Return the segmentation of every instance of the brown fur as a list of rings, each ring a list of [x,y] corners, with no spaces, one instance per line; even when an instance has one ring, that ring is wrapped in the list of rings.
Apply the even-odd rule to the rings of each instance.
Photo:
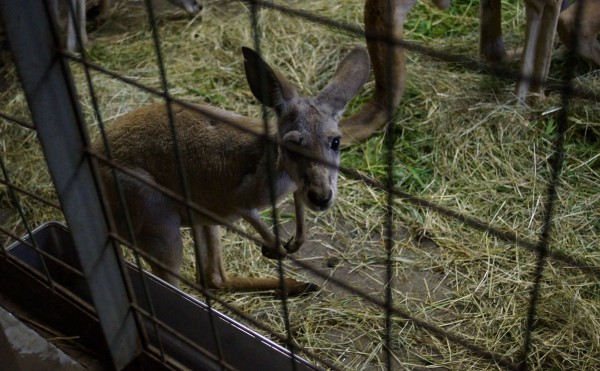
[[[597,39],[597,35],[600,31],[600,2],[596,0],[588,0],[584,1],[580,0],[574,4],[560,14],[557,31],[561,42],[568,48],[575,51],[579,56],[590,63],[594,64],[600,68],[600,44]],[[576,17],[580,7],[582,7],[580,12],[581,18],[578,23]],[[572,41],[575,35],[577,41],[574,45]]]

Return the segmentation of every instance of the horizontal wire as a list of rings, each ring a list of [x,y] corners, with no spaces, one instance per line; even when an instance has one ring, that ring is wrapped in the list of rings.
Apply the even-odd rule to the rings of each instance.
[[[61,267],[66,269],[70,272],[75,274],[81,278],[85,277],[83,273],[65,262],[59,258],[58,258],[36,246],[30,242],[23,239],[2,226],[0,226],[0,232],[8,236],[26,247],[31,249]]]
[[[514,232],[503,231],[494,227],[489,224],[472,217],[463,214],[441,206],[395,188],[389,191],[399,198],[407,201],[417,206],[426,208],[464,223],[474,229],[485,232],[533,252],[538,252],[539,248],[539,242],[534,242],[528,239],[520,237]],[[554,250],[548,249],[548,257],[565,264],[579,269],[583,272],[600,278],[600,267],[590,264],[562,252]],[[383,184],[376,180],[351,169],[340,168],[340,172],[357,180],[361,180],[367,184],[377,188],[381,190],[388,191]]]
[[[45,205],[53,208],[58,210],[62,210],[60,205],[48,200],[12,183],[10,183],[3,179],[0,179],[0,184],[2,184],[39,202]]]
[[[474,229],[484,232],[536,253],[539,243],[518,236],[515,232],[503,231],[475,218],[463,214],[402,191],[396,188],[389,190],[382,183],[355,170],[342,167],[338,167],[341,173],[354,179],[362,181],[366,184],[386,192],[390,191],[396,196],[417,206],[426,208],[464,223]],[[180,203],[185,204],[185,199],[175,192],[149,180],[131,170],[108,159],[100,154],[88,150],[88,152],[105,163],[157,190]],[[549,258],[579,269],[583,272],[600,278],[600,267],[587,263],[560,251],[549,249],[548,254]],[[223,225],[240,235],[263,246],[266,242],[242,230],[226,220],[194,203],[190,203],[192,209],[213,220],[219,225]]]
[[[35,125],[31,123],[25,121],[15,116],[10,115],[4,112],[0,111],[0,117],[6,120],[16,124],[27,129],[34,130],[36,130]]]

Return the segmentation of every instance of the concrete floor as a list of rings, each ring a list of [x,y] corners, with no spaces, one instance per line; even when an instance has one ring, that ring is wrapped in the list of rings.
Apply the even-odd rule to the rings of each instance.
[[[43,370],[74,371],[84,370],[87,369],[71,358],[36,332],[27,326],[4,308],[0,305],[0,370],[13,371]]]

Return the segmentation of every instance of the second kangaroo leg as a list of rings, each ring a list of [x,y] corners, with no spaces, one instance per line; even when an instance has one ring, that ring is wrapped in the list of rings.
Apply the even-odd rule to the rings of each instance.
[[[198,238],[198,242],[205,245],[200,247],[201,255],[200,259],[201,269],[197,270],[199,274],[204,275],[208,287],[212,289],[222,289],[230,291],[246,292],[253,291],[281,291],[281,281],[277,278],[237,277],[227,275],[224,266],[222,258],[220,228],[217,226],[197,226],[195,228]],[[300,282],[290,278],[284,278],[284,287],[288,295],[298,295],[304,293],[316,291],[319,288],[313,284]],[[198,280],[201,280],[199,275]]]
[[[502,36],[501,19],[501,0],[480,0],[480,38],[479,49],[481,57],[488,62],[504,62],[507,57],[507,53],[505,49]]]
[[[86,0],[70,0],[71,6],[68,7],[67,32],[67,50],[73,52],[77,50],[78,42],[80,40],[82,44],[78,46],[81,48],[88,42],[86,27]],[[74,10],[75,14],[71,14],[71,10]]]
[[[152,257],[152,259],[145,259],[150,266],[153,273],[162,279],[174,286],[179,287],[179,279],[178,275],[182,259],[183,248],[180,227],[180,219],[177,213],[162,212],[163,210],[159,205],[153,204],[157,206],[153,211],[156,211],[156,218],[148,218],[142,228],[136,236],[136,243],[140,248]]]
[[[479,49],[481,58],[489,62],[504,62],[517,59],[522,52],[522,47],[511,51],[506,51],[502,35],[501,18],[501,0],[480,0],[480,40]],[[568,0],[562,0],[561,5],[561,10],[565,10],[568,5]]]
[[[527,20],[525,44],[521,64],[521,75],[516,90],[518,98],[521,102],[525,102],[528,93],[531,92],[542,95],[551,60],[551,53],[562,0],[526,0],[526,14]]]
[[[222,259],[220,239],[221,239],[220,226],[210,226],[200,225],[193,228],[196,235],[198,246],[196,253],[196,277],[197,283],[201,285],[205,284],[209,288],[216,289],[225,288],[227,277]]]
[[[600,2],[592,0],[578,1],[560,14],[557,31],[561,41],[568,49],[573,50],[582,58],[588,62],[600,67],[600,44],[596,37],[600,30]]]

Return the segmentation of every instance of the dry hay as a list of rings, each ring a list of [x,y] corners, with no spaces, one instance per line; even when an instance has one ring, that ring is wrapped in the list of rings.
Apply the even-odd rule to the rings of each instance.
[[[407,88],[396,118],[394,183],[400,189],[484,222],[499,230],[514,232],[518,237],[538,241],[543,223],[560,97],[555,92],[532,108],[517,106],[510,81],[484,75],[455,64],[443,63],[409,52]],[[395,242],[393,246],[393,303],[403,311],[517,362],[520,357],[537,256],[525,249],[427,209],[396,198],[393,204]],[[334,209],[323,214],[309,213],[310,240],[297,257],[330,278],[324,280],[286,261],[286,272],[297,278],[317,282],[324,288],[315,294],[289,299],[290,329],[296,343],[343,369],[383,369],[385,310],[337,287],[331,280],[339,279],[383,301],[386,258],[384,239],[386,192],[342,175],[339,199]],[[239,46],[253,44],[248,7],[238,2],[208,2],[201,18],[189,20],[170,10],[160,13],[158,21],[171,94],[188,101],[212,103],[242,114],[258,114],[259,108],[246,85]],[[529,362],[533,369],[595,369],[600,367],[599,287],[596,278],[552,259],[545,265]],[[600,105],[576,98],[572,103],[565,143],[565,154],[550,244],[552,250],[564,252],[591,265],[599,266],[600,202]],[[341,57],[354,45],[365,43],[358,37],[271,11],[260,13],[261,53],[301,90],[310,94],[323,87]],[[140,3],[120,1],[111,18],[91,33],[90,58],[96,63],[156,88],[161,88],[150,33]],[[435,337],[408,319],[392,317],[392,356],[395,369],[422,367],[487,369],[498,367],[446,339]],[[406,24],[408,39],[475,59],[477,55],[477,2],[469,2],[444,13],[417,3]],[[14,182],[42,197],[56,199],[32,132],[2,121],[1,151]],[[92,74],[105,122],[158,98],[98,73]],[[231,274],[277,277],[276,264],[261,257],[258,247],[231,232],[224,236],[226,267]],[[343,165],[385,182],[386,137],[381,133],[363,143],[344,150]],[[272,295],[218,293],[220,297],[284,335],[285,327],[280,300]],[[362,24],[362,0],[333,3],[328,1],[282,3],[353,24]],[[505,34],[508,45],[519,45],[525,13],[519,2],[505,1]],[[31,225],[61,218],[59,214],[25,197],[21,197]],[[72,66],[91,132],[97,130],[82,68]],[[23,95],[11,89],[0,96],[3,109],[16,116],[27,117]],[[598,92],[599,73],[579,63],[575,84]],[[190,236],[186,235],[186,257],[182,273],[192,279],[194,270]],[[369,83],[350,108],[356,109],[368,98],[374,84]],[[565,58],[557,51],[551,74],[557,80]],[[13,213],[2,225],[21,233],[22,227]],[[2,210],[14,210],[3,188],[0,201]],[[287,210],[282,215],[285,224],[291,217]]]

